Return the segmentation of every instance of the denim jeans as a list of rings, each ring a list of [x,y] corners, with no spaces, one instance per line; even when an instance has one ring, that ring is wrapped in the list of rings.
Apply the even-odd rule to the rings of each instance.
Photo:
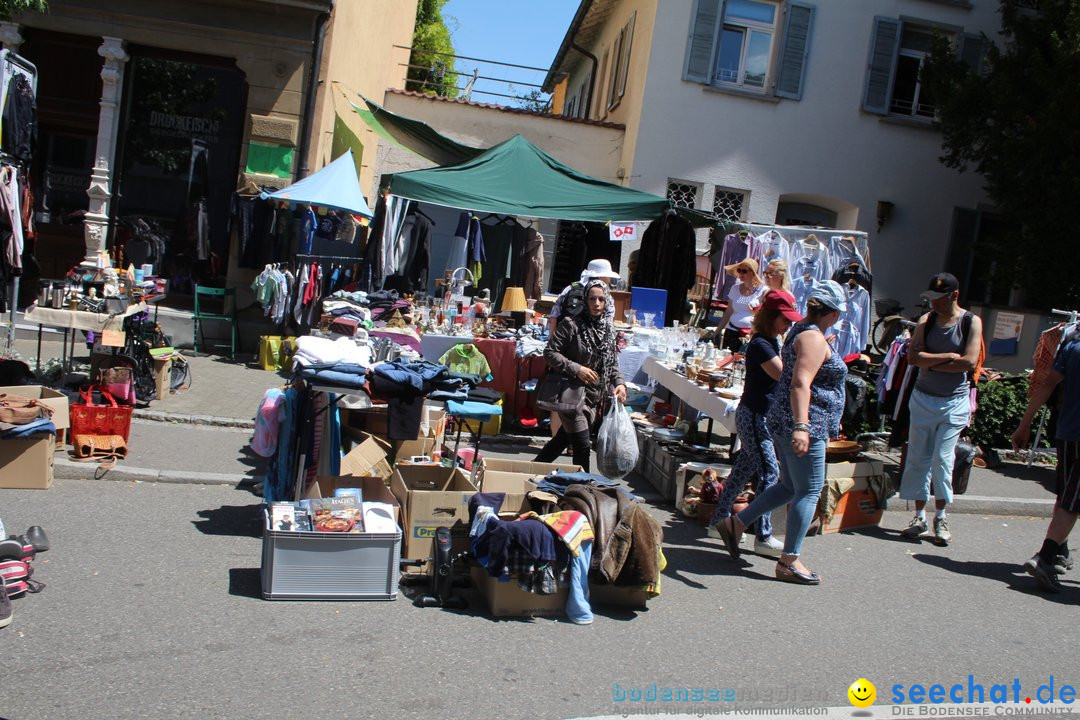
[[[950,398],[932,396],[917,389],[912,392],[909,404],[910,418],[909,441],[899,493],[901,500],[927,500],[932,483],[934,498],[950,504],[953,499],[952,478],[955,448],[960,434],[968,423],[970,412],[970,399],[968,393]]]
[[[733,502],[749,480],[757,475],[756,494],[762,494],[778,482],[779,468],[771,434],[766,424],[765,416],[757,413],[740,403],[735,415],[737,434],[742,447],[727,480],[723,482],[723,488],[710,524],[715,525],[730,515]],[[757,522],[756,538],[763,541],[771,536],[772,530],[769,512],[765,512]]]
[[[790,502],[785,533],[784,554],[799,555],[804,538],[811,523],[818,503],[824,482],[826,440],[810,439],[808,454],[801,457],[796,456],[791,446],[791,437],[776,437],[776,443],[780,464],[780,477],[778,482],[756,497],[752,503],[736,517],[747,527],[765,513]]]
[[[570,558],[570,583],[565,610],[567,616],[572,622],[583,623],[591,621],[593,617],[590,603],[588,573],[591,560],[593,540],[585,540],[580,545],[580,551],[577,556]]]

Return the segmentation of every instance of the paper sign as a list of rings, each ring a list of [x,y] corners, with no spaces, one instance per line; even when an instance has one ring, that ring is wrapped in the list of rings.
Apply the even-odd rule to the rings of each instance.
[[[634,240],[637,236],[637,228],[636,223],[615,223],[613,222],[609,224],[609,240],[615,242],[621,242],[624,240]]]
[[[1024,315],[1017,313],[1010,313],[1000,312],[996,315],[994,330],[993,339],[1019,339],[1021,334],[1024,322]]]
[[[102,331],[101,338],[101,345],[109,347],[124,347],[126,338],[124,330],[112,330],[106,329]]]

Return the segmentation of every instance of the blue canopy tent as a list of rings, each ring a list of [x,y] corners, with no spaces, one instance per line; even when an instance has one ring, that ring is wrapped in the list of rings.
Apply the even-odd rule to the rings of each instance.
[[[351,149],[317,172],[287,187],[272,193],[261,193],[260,198],[307,204],[341,210],[369,218],[373,215],[361,192]]]

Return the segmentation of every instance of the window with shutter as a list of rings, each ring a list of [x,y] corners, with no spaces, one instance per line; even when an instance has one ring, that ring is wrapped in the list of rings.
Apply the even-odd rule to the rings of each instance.
[[[889,95],[892,84],[892,78],[897,57],[896,53],[900,32],[900,21],[890,18],[876,17],[874,23],[868,70],[863,105],[864,110],[878,114],[887,114],[889,105]]]
[[[612,53],[612,62],[608,95],[607,109],[611,110],[616,106],[624,95],[629,67],[629,59],[631,50],[633,31],[636,13],[634,13],[618,35]]]
[[[792,99],[801,99],[815,9],[813,5],[793,0],[696,0],[688,42],[684,79],[723,88],[734,88],[765,94],[772,88],[774,96]]]
[[[931,49],[935,33],[943,33],[955,43],[958,39],[958,32],[928,22],[920,23],[877,16],[874,23],[863,105],[863,109],[868,112],[932,120],[936,111],[935,101],[921,81],[922,68]],[[971,36],[970,48],[965,37],[960,34],[958,51],[961,59],[976,69],[981,65],[982,48],[979,36]]]

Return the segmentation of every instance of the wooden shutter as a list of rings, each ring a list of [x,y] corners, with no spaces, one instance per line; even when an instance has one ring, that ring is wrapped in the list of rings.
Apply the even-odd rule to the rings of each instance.
[[[986,42],[981,35],[965,34],[960,37],[959,57],[960,61],[970,69],[975,75],[982,75],[985,67]]]
[[[865,111],[880,114],[887,114],[900,37],[901,24],[896,18],[876,17],[874,22],[863,105]]]
[[[626,83],[629,72],[629,65],[633,34],[636,17],[636,12],[631,15],[631,18],[623,30],[623,36],[621,57],[619,62],[621,69],[617,94],[620,98],[624,95]]]
[[[721,0],[695,0],[692,22],[688,38],[686,58],[683,79],[690,81],[707,84],[711,83],[713,52],[720,18]]]
[[[776,96],[797,100],[801,99],[802,89],[810,43],[810,36],[815,8],[810,5],[792,2],[788,7],[783,43],[779,58],[779,69],[775,92]]]

